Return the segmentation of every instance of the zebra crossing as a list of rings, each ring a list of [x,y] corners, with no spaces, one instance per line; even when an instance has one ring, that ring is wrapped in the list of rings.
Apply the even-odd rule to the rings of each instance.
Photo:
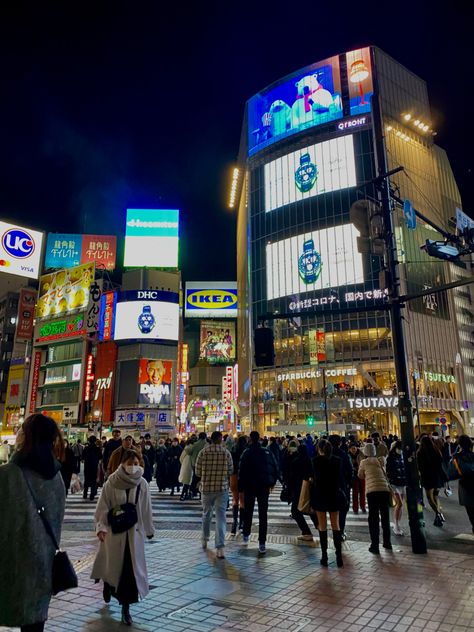
[[[169,491],[159,492],[154,479],[150,484],[153,516],[156,528],[170,529],[174,528],[195,530],[201,527],[201,504],[199,500],[193,500],[179,501],[179,494],[171,496]],[[83,530],[94,530],[94,515],[97,501],[84,500],[81,493],[69,494],[67,498],[64,523],[66,529],[74,526]],[[290,506],[280,501],[281,488],[277,486],[270,495],[269,501],[268,522],[269,528],[274,532],[279,529],[289,532],[298,533],[299,529],[290,515]],[[362,528],[367,529],[367,514],[354,514],[349,510],[346,525],[346,530],[352,528]],[[232,508],[230,503],[228,513],[228,522],[232,522]],[[253,524],[258,525],[258,514],[256,505]]]

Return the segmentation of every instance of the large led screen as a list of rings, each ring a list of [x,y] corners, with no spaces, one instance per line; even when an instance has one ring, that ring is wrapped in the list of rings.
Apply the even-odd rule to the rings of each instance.
[[[143,267],[178,268],[179,228],[179,210],[173,210],[127,209],[126,225],[124,267]]]
[[[261,149],[294,133],[341,118],[343,114],[339,60],[336,56],[306,67],[278,84],[259,93],[248,101],[248,151],[250,155]]]
[[[94,263],[83,265],[72,268],[59,270],[50,274],[41,276],[38,298],[36,309],[36,316],[40,318],[44,318],[68,313],[74,310],[82,310],[87,308],[89,302],[91,281],[93,281],[95,272]]]
[[[306,233],[266,245],[267,296],[267,300],[313,291],[360,283],[364,282],[364,276],[362,256],[357,249],[357,238],[360,234],[351,223]]]
[[[235,327],[235,322],[201,321],[200,332],[200,359],[205,360],[210,364],[222,364],[234,362],[236,358]]]
[[[0,220],[0,273],[4,273],[37,279],[39,275],[42,249],[43,233],[6,222]]]
[[[115,306],[115,313],[112,319],[114,330],[111,337],[116,340],[128,340],[126,339],[177,341],[179,326],[179,299],[178,294],[170,292],[142,290],[144,291],[128,291],[118,293]]]
[[[172,361],[152,359],[140,359],[139,364],[139,404],[171,407],[172,366]]]
[[[346,53],[346,60],[349,89],[350,111],[351,116],[371,111],[371,100],[373,93],[373,86],[370,53],[370,48],[365,48],[359,49]]]
[[[269,212],[284,205],[325,193],[355,186],[356,182],[356,176],[353,135],[346,135],[303,148],[265,164],[264,170],[265,186],[265,210]]]

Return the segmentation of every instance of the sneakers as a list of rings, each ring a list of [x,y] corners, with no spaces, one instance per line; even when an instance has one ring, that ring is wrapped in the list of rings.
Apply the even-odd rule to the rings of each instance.
[[[378,546],[373,546],[371,545],[368,550],[373,554],[378,555],[380,554],[380,551]]]
[[[399,536],[404,536],[404,532],[400,527],[400,526],[396,524],[393,528],[393,531],[394,535]]]
[[[249,536],[243,536],[242,539],[242,546],[247,546],[249,543]]]
[[[266,552],[266,547],[264,543],[263,544],[259,544],[259,554],[265,554]]]
[[[219,548],[218,550],[217,548],[216,555],[217,559],[225,559],[224,549],[223,548]]]
[[[297,540],[300,541],[309,541],[313,542],[313,536],[309,534],[307,534],[303,535],[297,536]]]
[[[434,526],[438,527],[442,527],[443,525],[443,521],[440,513],[437,513],[434,520]]]
[[[202,539],[201,541],[201,545],[203,550],[206,550],[207,548],[208,541],[206,539]]]

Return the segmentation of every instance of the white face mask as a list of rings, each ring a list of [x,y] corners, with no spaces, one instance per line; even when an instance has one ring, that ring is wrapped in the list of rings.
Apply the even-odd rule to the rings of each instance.
[[[145,449],[148,450],[152,447],[149,445],[145,445]]]
[[[129,474],[134,474],[139,471],[140,467],[139,465],[126,465],[125,467],[125,471]]]
[[[396,449],[397,454],[401,455],[402,454],[402,450],[400,449]]]

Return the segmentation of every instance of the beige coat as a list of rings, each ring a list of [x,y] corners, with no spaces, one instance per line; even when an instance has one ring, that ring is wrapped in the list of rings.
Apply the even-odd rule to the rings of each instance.
[[[107,515],[110,509],[127,502],[126,491],[112,486],[111,480],[107,480],[99,499],[95,514],[96,532],[103,531],[107,533],[105,541],[100,543],[99,549],[93,567],[91,575],[91,579],[101,579],[115,588],[118,587],[123,565],[127,533],[128,537],[133,568],[139,594],[142,599],[148,594],[149,588],[145,554],[145,537],[154,535],[154,530],[150,490],[147,481],[142,477],[140,484],[140,491],[137,509],[138,521],[128,532],[117,534],[113,534],[108,524]],[[136,488],[132,488],[129,493],[129,501],[135,503]]]
[[[389,492],[390,490],[388,481],[385,472],[385,459],[382,457],[366,457],[361,461],[358,472],[358,477],[366,480],[366,494],[373,492]]]

